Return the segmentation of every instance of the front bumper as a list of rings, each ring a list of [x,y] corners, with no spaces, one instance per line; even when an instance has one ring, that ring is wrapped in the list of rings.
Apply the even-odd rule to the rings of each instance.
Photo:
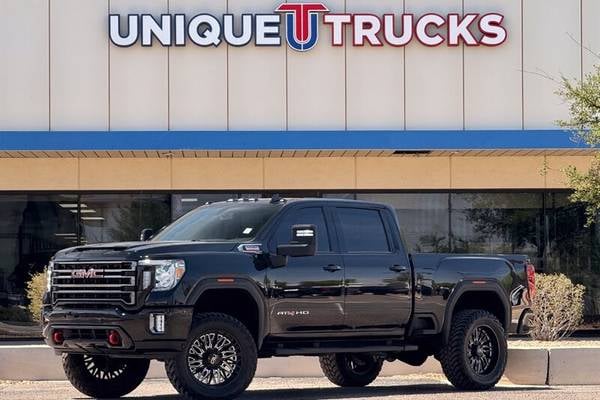
[[[46,343],[54,349],[57,354],[70,353],[101,355],[112,357],[131,357],[150,358],[163,360],[172,357],[183,349],[192,323],[193,307],[164,307],[156,308],[152,307],[133,312],[128,312],[115,308],[97,310],[93,309],[45,309],[43,313],[43,335]],[[150,330],[149,318],[151,313],[161,313],[165,315],[165,334],[153,334]],[[117,331],[122,339],[120,346],[110,346],[104,332],[111,330]],[[60,330],[66,334],[63,343],[59,345],[52,340],[53,334],[56,330]]]

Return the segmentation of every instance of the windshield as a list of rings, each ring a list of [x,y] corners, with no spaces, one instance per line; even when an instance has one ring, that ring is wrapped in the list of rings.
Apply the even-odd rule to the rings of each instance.
[[[251,203],[245,202],[241,203],[218,203],[201,207],[187,214],[157,234],[152,240],[157,241],[242,241],[252,239],[273,215],[281,209],[282,205],[260,202]]]

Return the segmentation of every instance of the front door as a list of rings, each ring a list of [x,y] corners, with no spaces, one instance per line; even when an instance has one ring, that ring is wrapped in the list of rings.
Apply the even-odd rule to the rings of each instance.
[[[345,323],[357,331],[380,330],[402,331],[409,319],[411,310],[411,272],[408,258],[403,251],[396,235],[392,232],[396,229],[388,210],[375,208],[336,207],[336,214],[346,274],[346,318]]]
[[[277,245],[290,243],[293,225],[302,224],[311,224],[317,227],[317,251],[315,256],[307,257],[288,257],[287,265],[279,268],[270,268],[267,273],[270,296],[269,306],[272,334],[288,334],[314,331],[327,332],[341,329],[344,322],[343,286],[344,282],[343,260],[337,248],[336,241],[332,240],[334,233],[323,208],[307,206],[305,207],[291,208],[283,217],[269,243],[270,252],[275,253]]]

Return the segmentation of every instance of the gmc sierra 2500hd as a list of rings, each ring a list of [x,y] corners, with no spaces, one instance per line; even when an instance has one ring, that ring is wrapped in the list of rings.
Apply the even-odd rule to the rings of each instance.
[[[365,386],[377,378],[384,361],[401,361],[418,367],[430,356],[437,357],[451,383],[464,390],[483,390],[493,387],[502,376],[507,360],[506,334],[522,320],[535,289],[534,269],[525,256],[426,254],[407,254],[394,210],[387,205],[358,201],[314,199],[242,199],[206,205],[189,213],[154,235],[145,229],[140,242],[87,245],[57,252],[49,267],[49,286],[44,300],[43,331],[46,342],[61,354],[67,377],[80,392],[97,398],[118,397],[128,394],[144,380],[151,359],[164,360],[167,374],[177,391],[190,399],[230,399],[242,393],[253,380],[258,358],[295,355],[318,356],[324,373],[333,383],[342,386]]]

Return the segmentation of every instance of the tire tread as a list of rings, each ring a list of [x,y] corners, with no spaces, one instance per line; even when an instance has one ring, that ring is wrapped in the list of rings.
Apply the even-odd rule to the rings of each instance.
[[[442,366],[443,371],[447,378],[456,388],[464,390],[486,390],[491,388],[501,379],[501,374],[496,381],[491,384],[484,384],[474,381],[465,371],[463,365],[463,347],[466,333],[471,325],[478,320],[484,318],[490,320],[496,327],[499,331],[504,332],[502,325],[494,315],[484,310],[462,310],[453,317],[448,343],[441,349],[437,356]]]
[[[112,381],[110,380],[102,381],[95,378],[88,373],[83,361],[83,355],[75,354],[63,354],[62,359],[63,368],[66,376],[70,383],[80,392],[91,397],[103,399],[106,398],[118,398],[126,395],[136,389],[142,382],[145,378],[149,368],[150,361],[145,359],[134,359],[128,360],[129,364],[123,375]]]
[[[185,382],[180,375],[179,370],[180,367],[175,357],[165,361],[165,370],[168,378],[175,390],[186,399],[191,400],[217,398],[222,400],[235,398],[237,394],[229,396],[215,397],[203,397],[193,391]],[[209,322],[223,322],[231,325],[245,336],[252,338],[252,336],[245,325],[235,318],[227,314],[219,313],[202,313],[194,317],[192,330]],[[256,357],[253,365],[251,365],[252,370],[248,385],[253,378],[256,367]],[[247,385],[240,392],[246,389]]]
[[[341,387],[363,387],[368,385],[374,381],[378,376],[382,368],[383,364],[382,360],[378,360],[375,368],[368,376],[354,376],[346,372],[342,367],[339,358],[342,355],[336,354],[327,354],[319,357],[320,366],[325,376],[334,384]]]

